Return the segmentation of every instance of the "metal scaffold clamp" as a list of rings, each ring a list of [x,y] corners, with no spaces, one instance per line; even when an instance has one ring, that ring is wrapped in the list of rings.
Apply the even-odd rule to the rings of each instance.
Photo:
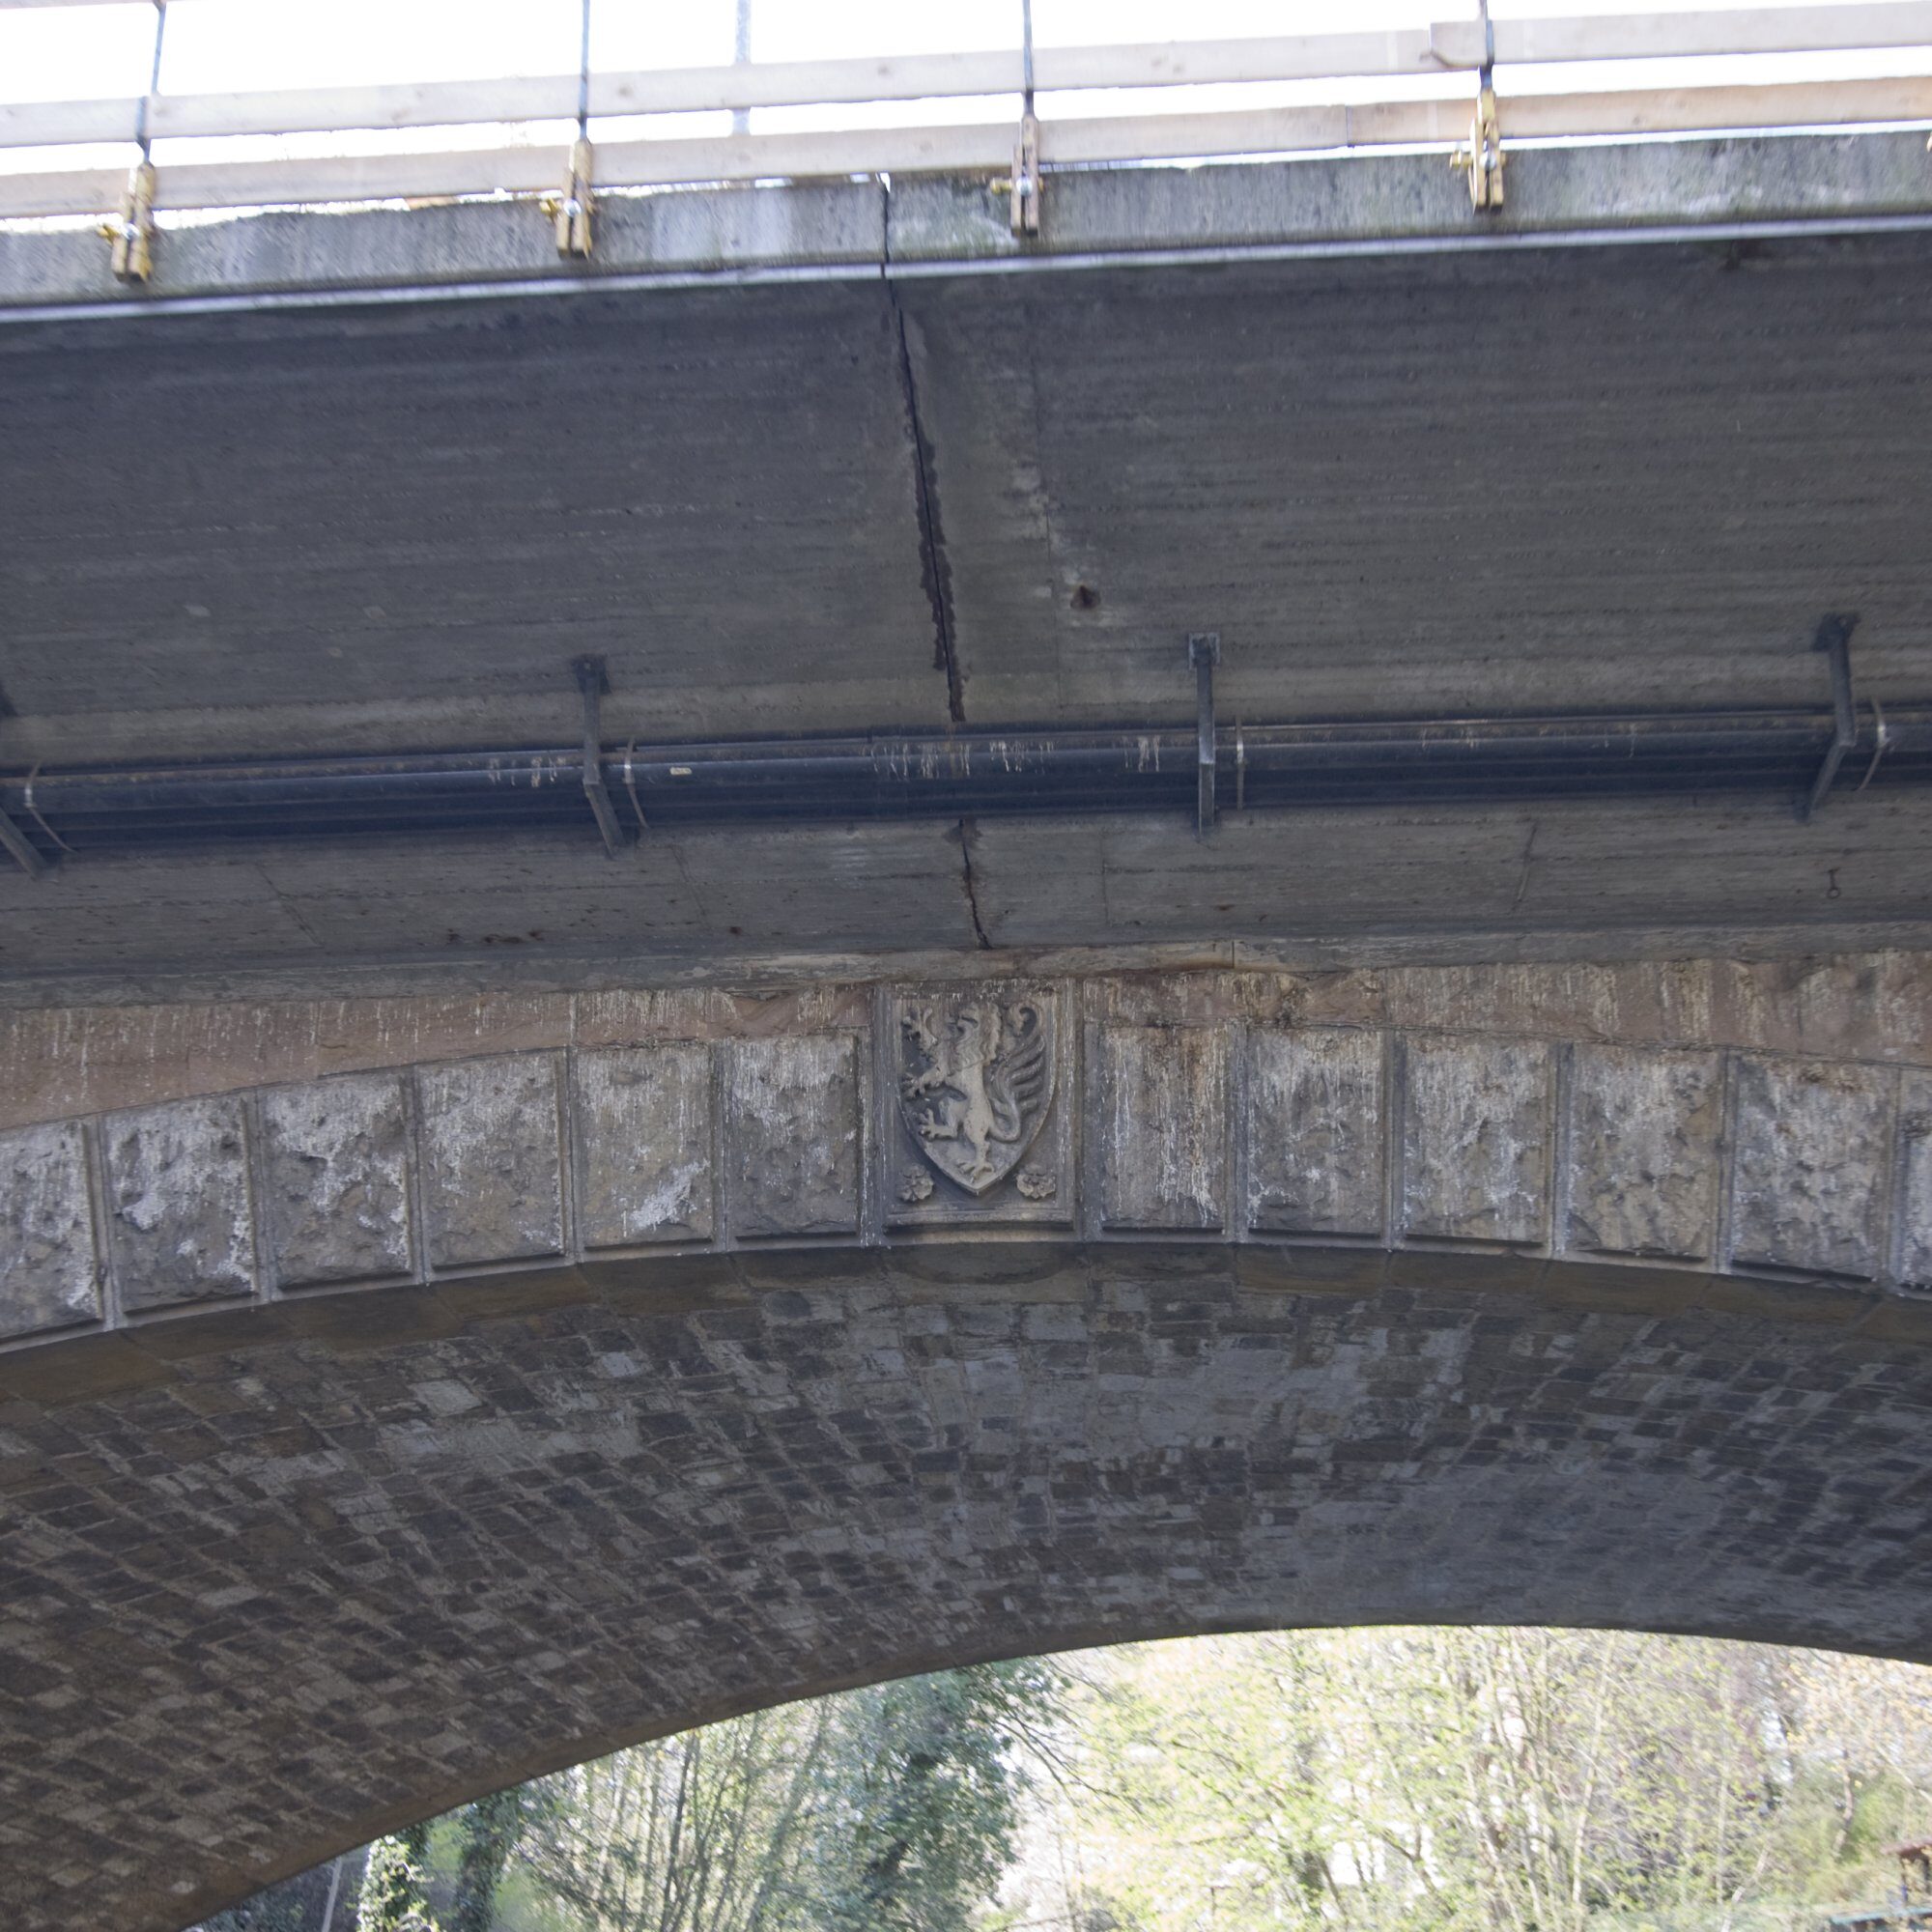
[[[1037,117],[1030,111],[1022,116],[1009,183],[1009,222],[1012,233],[1018,237],[1037,237],[1040,232],[1041,179],[1039,157],[1039,127]]]
[[[153,163],[144,158],[131,169],[116,220],[102,224],[99,234],[111,242],[110,264],[114,276],[122,282],[146,283],[153,273],[154,204],[157,179]]]
[[[1022,112],[1009,179],[993,185],[1008,194],[1009,229],[1016,238],[1032,238],[1039,236],[1042,188],[1039,124],[1035,109],[1035,78],[1031,0],[1022,0]]]
[[[588,259],[593,252],[594,154],[588,131],[590,109],[591,0],[582,0],[580,17],[580,63],[577,112],[577,135],[571,150],[568,181],[561,193],[545,196],[539,207],[553,221],[557,253],[564,258]]]
[[[1467,177],[1472,207],[1479,211],[1498,211],[1504,204],[1504,153],[1502,149],[1493,86],[1487,83],[1480,90],[1468,146],[1456,150],[1451,163]]]
[[[168,0],[155,0],[156,28],[149,83],[137,108],[134,135],[140,156],[131,169],[116,219],[100,226],[99,233],[111,243],[110,266],[115,278],[123,282],[144,284],[151,279],[153,269],[156,175],[152,159],[151,104],[159,88]]]
[[[1496,99],[1493,82],[1494,30],[1489,15],[1488,0],[1481,0],[1481,23],[1484,39],[1484,60],[1479,71],[1479,90],[1467,146],[1457,149],[1451,156],[1451,165],[1466,176],[1473,209],[1482,212],[1495,212],[1504,206],[1504,152],[1502,146]]]
[[[591,186],[594,172],[592,143],[581,135],[572,147],[570,179],[563,192],[544,197],[541,210],[553,219],[557,250],[560,256],[583,259],[591,256],[593,249],[594,194]]]

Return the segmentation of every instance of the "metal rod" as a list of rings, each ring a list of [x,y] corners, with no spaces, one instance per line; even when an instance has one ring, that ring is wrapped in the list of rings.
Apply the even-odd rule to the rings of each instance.
[[[582,0],[581,15],[579,92],[578,100],[578,134],[580,139],[587,138],[589,111],[589,86],[591,52],[591,0]]]
[[[751,61],[752,38],[752,0],[736,0],[733,61],[735,65],[746,65]],[[746,133],[750,131],[751,121],[750,110],[742,107],[733,110],[731,122],[733,133]]]
[[[148,88],[137,107],[135,137],[144,163],[150,159],[152,144],[149,129],[151,101],[159,91],[168,0],[154,0],[156,12],[156,28]]]

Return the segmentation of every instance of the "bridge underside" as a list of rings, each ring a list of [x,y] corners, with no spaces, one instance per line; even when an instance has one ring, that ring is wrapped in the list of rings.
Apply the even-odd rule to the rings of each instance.
[[[1019,256],[981,184],[858,184],[610,202],[590,275],[562,287],[530,209],[497,205],[219,223],[162,236],[154,294],[100,302],[98,237],[0,235],[0,789],[48,870],[0,866],[0,1890],[9,1932],[163,1932],[345,1845],[583,1754],[776,1700],[978,1658],[1182,1632],[1384,1619],[1556,1621],[1830,1644],[1932,1662],[1932,792],[1882,757],[1877,730],[1932,707],[1926,156],[1912,132],[1516,155],[1506,217],[1483,235],[1441,158],[1057,175],[1041,245]],[[1820,618],[1852,611],[1855,756],[1808,822],[1793,787],[1255,810],[1233,783],[1206,841],[1186,810],[656,824],[611,860],[588,813],[542,828],[59,848],[25,785],[58,768],[572,745],[584,728],[571,660],[604,657],[603,742],[1191,724],[1187,633],[1219,632],[1222,730],[1300,720],[1833,709]],[[1662,225],[1754,213],[1702,235],[1593,231],[1611,179]],[[398,287],[424,235],[475,245],[430,288]],[[758,234],[816,224],[822,245],[745,259]]]
[[[345,308],[8,319],[0,336],[0,500],[9,526],[0,763],[14,768],[572,743],[581,729],[572,657],[608,659],[605,741],[1191,723],[1187,633],[1218,631],[1223,727],[1295,720],[1805,706],[1830,720],[1830,670],[1811,644],[1823,612],[1854,611],[1858,728],[1932,693],[1922,534],[1932,524],[1932,391],[1922,368],[1932,237],[1897,232],[1743,239],[1518,237],[1518,245],[1184,265],[918,264],[896,275],[831,262],[816,281],[397,298]],[[812,952],[1244,943],[1269,957],[1588,955],[1683,945],[1922,942],[1932,908],[1932,804],[1861,753],[1815,824],[1797,822],[1798,793],[1238,811],[1200,849],[1182,813],[656,827],[612,867],[586,810],[564,829],[482,838],[457,833],[68,856],[43,880],[0,871],[0,970],[15,998],[123,997],[135,988],[421,986],[439,972],[581,983],[612,965],[670,973]],[[1136,193],[1179,223],[1231,171],[1142,176]]]
[[[1932,1662],[1925,1428],[1932,1374],[1911,1307],[1583,1264],[1529,1274],[1495,1257],[1436,1258],[1406,1286],[1359,1248],[1240,1251],[1158,1239],[1104,1246],[980,1244],[887,1256],[800,1252],[607,1263],[208,1315],[0,1359],[0,1492],[6,1500],[1,1838],[11,1926],[160,1932],[347,1845],[540,1770],[724,1714],[902,1672],[1059,1647],[1241,1628],[1391,1621],[1499,1621],[1675,1630],[1854,1648]]]

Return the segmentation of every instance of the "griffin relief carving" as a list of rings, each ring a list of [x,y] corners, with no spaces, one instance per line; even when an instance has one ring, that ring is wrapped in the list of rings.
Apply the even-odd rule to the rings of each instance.
[[[1051,1104],[1054,1082],[1055,1017],[1051,993],[1024,993],[1002,997],[978,988],[955,997],[904,1004],[900,1010],[900,1064],[898,1090],[901,1115],[912,1141],[943,1177],[976,1197],[983,1195],[1013,1172],[1037,1136]]]

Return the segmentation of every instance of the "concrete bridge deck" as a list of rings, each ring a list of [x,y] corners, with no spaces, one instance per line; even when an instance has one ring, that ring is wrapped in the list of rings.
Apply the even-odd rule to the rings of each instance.
[[[611,204],[594,267],[560,281],[542,222],[522,204],[265,216],[167,233],[151,293],[114,293],[92,235],[0,237],[0,497],[8,522],[0,767],[565,742],[578,727],[573,655],[608,658],[607,739],[1191,722],[1187,633],[1219,631],[1223,721],[1831,704],[1828,668],[1810,646],[1822,612],[1855,611],[1858,717],[1932,693],[1932,644],[1921,584],[1932,411],[1922,349],[1932,299],[1932,158],[1913,132],[1524,151],[1502,216],[1479,222],[1439,156],[1056,175],[1046,236],[1022,255],[981,185],[876,183],[663,195]],[[1816,825],[1799,826],[1787,796],[1232,815],[1206,848],[1167,817],[662,831],[611,868],[594,837],[392,841],[76,858],[40,881],[0,874],[0,981],[18,1000],[152,991],[427,986],[446,968],[538,984],[956,947],[1248,947],[1262,959],[1627,952],[1744,936],[1760,949],[1923,941],[1928,810],[1918,792],[1857,787],[1862,756]]]
[[[1833,716],[1820,616],[1856,611],[1853,722],[1864,752],[1806,821],[1796,788],[1227,812],[1205,841],[1179,812],[657,827],[611,859],[593,826],[77,850],[0,878],[0,1893],[10,1928],[165,1932],[337,1847],[583,1754],[776,1699],[978,1657],[1187,1631],[1358,1619],[1556,1620],[1818,1642],[1931,1661],[1926,1280],[1932,1277],[1932,795],[1874,763],[1883,711],[1932,697],[1923,534],[1932,525],[1932,165],[1920,130],[1520,152],[1502,219],[1483,230],[1439,156],[1054,176],[1041,242],[1018,248],[981,185],[873,183],[612,199],[592,269],[561,277],[531,209],[502,204],[280,215],[165,232],[148,291],[116,290],[92,235],[0,233],[0,783],[70,765],[560,743],[582,727],[570,659],[606,657],[605,739],[1189,723],[1188,632],[1220,632],[1222,722],[1794,706]]]

